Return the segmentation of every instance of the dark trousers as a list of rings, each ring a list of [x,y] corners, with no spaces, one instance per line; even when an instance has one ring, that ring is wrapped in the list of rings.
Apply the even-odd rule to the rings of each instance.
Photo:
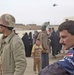
[[[58,50],[57,52],[58,49],[57,46],[52,46],[52,56],[54,56],[58,54]]]
[[[71,75],[71,74],[64,70],[61,66],[56,63],[53,64],[48,66],[43,69],[38,75]]]
[[[42,69],[49,65],[49,53],[42,53]]]

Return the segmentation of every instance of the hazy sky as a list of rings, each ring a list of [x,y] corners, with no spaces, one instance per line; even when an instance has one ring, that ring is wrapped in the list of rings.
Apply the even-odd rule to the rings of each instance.
[[[41,25],[42,24],[47,21],[50,21],[50,24],[60,24],[63,20],[66,16],[67,17],[74,16],[74,0],[0,0],[0,15],[4,14],[5,13],[9,13],[13,15],[13,17],[14,15],[16,19],[16,23],[28,24],[32,24],[33,23]],[[55,4],[56,2],[57,6],[53,7],[54,2]]]

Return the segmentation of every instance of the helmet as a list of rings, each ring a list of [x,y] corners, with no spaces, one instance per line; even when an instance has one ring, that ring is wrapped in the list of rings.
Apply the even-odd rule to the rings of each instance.
[[[0,18],[0,24],[4,25],[2,26],[10,27],[14,27],[15,25],[15,19],[12,15],[8,14],[3,14]]]

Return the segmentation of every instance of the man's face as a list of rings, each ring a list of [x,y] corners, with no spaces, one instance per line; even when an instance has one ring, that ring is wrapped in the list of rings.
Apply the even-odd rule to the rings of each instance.
[[[5,29],[3,26],[0,26],[0,33],[3,33]]]
[[[0,26],[0,33],[2,33],[2,26]]]
[[[51,28],[49,28],[48,31],[51,32]]]
[[[60,43],[64,45],[64,49],[66,50],[72,47],[73,45],[74,47],[74,35],[72,35],[66,30],[64,30],[60,32]]]

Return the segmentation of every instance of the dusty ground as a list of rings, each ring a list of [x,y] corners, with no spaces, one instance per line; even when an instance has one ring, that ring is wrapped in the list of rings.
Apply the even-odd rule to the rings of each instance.
[[[33,69],[33,59],[30,57],[25,58],[27,59],[27,67],[25,72],[24,75],[37,75],[39,74],[34,74]],[[51,54],[50,55],[49,63],[52,64],[54,62],[63,58],[64,54],[62,51],[60,54],[58,54],[56,59],[53,58]]]

